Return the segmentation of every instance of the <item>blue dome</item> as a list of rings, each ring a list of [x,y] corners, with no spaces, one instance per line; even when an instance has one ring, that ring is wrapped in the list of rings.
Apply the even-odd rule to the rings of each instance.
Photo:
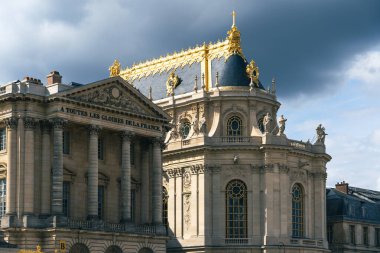
[[[220,75],[219,80],[219,85],[222,86],[249,86],[250,82],[250,80],[247,76],[246,72],[246,68],[247,64],[243,58],[239,55],[235,54],[235,55],[230,56],[225,63],[221,66],[219,74]]]

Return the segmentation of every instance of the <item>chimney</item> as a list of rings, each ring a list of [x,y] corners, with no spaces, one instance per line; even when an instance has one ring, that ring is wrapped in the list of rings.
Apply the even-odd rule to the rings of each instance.
[[[47,75],[47,85],[49,85],[57,83],[61,83],[62,81],[62,76],[58,73],[60,72],[53,70],[55,71],[51,71],[49,75]]]
[[[344,181],[342,182],[339,183],[339,181],[335,186],[335,188],[336,190],[346,194],[348,194],[348,192],[349,184]]]

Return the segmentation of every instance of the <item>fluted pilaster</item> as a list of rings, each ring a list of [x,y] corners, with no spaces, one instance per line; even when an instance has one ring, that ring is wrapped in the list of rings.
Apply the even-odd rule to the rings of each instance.
[[[150,159],[149,152],[149,147],[150,146],[146,145],[142,152],[141,169],[141,184],[142,182],[141,190],[141,222],[142,224],[149,223],[150,219],[149,218],[149,198],[150,200],[149,187],[150,178],[149,171],[149,164]]]
[[[100,127],[92,124],[89,128],[89,134],[88,157],[88,177],[87,198],[88,208],[87,219],[98,219],[98,136],[100,131]]]
[[[131,138],[133,137],[132,133],[126,131],[121,134],[122,141],[121,168],[121,196],[122,212],[122,216],[121,218],[123,222],[131,222],[131,159],[130,155],[131,151]]]
[[[24,214],[34,214],[34,205],[35,201],[34,194],[35,189],[34,188],[34,174],[35,176],[34,167],[34,132],[36,125],[36,120],[30,117],[24,117],[25,140],[25,144],[24,153],[25,157],[24,178]]]
[[[50,147],[50,135],[51,125],[49,121],[45,120],[40,122],[41,126],[42,138],[42,142],[41,177],[41,215],[50,215],[50,203],[51,203],[50,199],[51,191],[50,192],[51,186],[51,170]]]
[[[8,134],[7,149],[7,174],[6,178],[7,182],[6,187],[6,215],[14,215],[16,212],[16,200],[17,172],[17,124],[18,118],[12,117],[5,120],[5,123],[7,127]]]
[[[162,143],[161,138],[157,138],[153,140],[153,165],[152,192],[152,222],[156,224],[162,224],[162,151],[161,147]]]
[[[63,197],[63,129],[66,123],[63,119],[57,118],[52,120],[53,130],[53,165],[51,189],[52,194],[51,197],[51,213],[54,215],[62,215],[63,213],[62,205]]]

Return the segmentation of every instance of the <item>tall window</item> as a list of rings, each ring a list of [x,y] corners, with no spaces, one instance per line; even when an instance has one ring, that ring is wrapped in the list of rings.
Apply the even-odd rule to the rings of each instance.
[[[163,207],[162,211],[163,211],[162,215],[163,219],[163,224],[166,226],[168,226],[168,199],[169,197],[167,189],[164,186],[163,189]]]
[[[0,151],[5,150],[6,148],[6,128],[0,128]]]
[[[304,233],[304,197],[302,188],[299,184],[295,184],[293,187],[292,192],[292,236],[296,238],[300,238],[304,236],[303,231]]]
[[[98,140],[98,159],[100,160],[104,160],[104,139],[101,137],[99,137]]]
[[[363,227],[363,244],[367,246],[369,245],[368,236],[368,227]]]
[[[243,181],[237,180],[232,180],[227,184],[226,191],[226,238],[247,238],[247,188]]]
[[[70,215],[70,182],[65,182],[67,181],[63,182],[63,203],[62,201],[63,208],[63,212],[64,216],[69,217]]]
[[[227,124],[227,135],[230,136],[241,136],[242,134],[242,121],[239,117],[235,116],[232,116],[232,117],[228,119]]]
[[[99,219],[104,219],[104,198],[105,200],[104,191],[105,193],[104,189],[104,186],[98,186],[98,215]]]
[[[6,179],[0,179],[0,218],[5,214],[6,208]]]
[[[191,127],[191,123],[190,122],[186,120],[187,121],[183,121],[180,126],[180,134],[182,138],[182,139],[186,139],[188,136],[190,132]]]
[[[376,247],[380,247],[380,228],[375,228],[375,243]]]
[[[64,131],[63,134],[63,154],[70,154],[70,132],[68,131]]]
[[[351,244],[355,245],[356,243],[356,236],[355,229],[355,225],[351,225],[349,226],[350,238],[350,244]]]

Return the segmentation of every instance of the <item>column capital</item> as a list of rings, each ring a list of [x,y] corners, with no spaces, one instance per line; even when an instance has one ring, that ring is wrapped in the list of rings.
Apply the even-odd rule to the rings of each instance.
[[[10,117],[4,120],[6,127],[10,129],[17,129],[18,119],[18,117],[13,116],[11,117]]]
[[[92,135],[98,135],[100,133],[101,129],[102,128],[96,125],[90,125],[88,126],[89,134]]]
[[[133,132],[129,131],[123,131],[119,133],[121,134],[120,135],[123,140],[127,140],[130,141],[134,138],[135,134]]]
[[[52,125],[50,121],[48,120],[40,120],[40,124],[41,128],[43,134],[47,134],[50,133],[51,125]]]
[[[165,149],[166,147],[166,145],[163,138],[161,137],[155,137],[151,139],[152,144],[155,146],[155,145],[159,145],[161,149]]]
[[[50,119],[50,123],[53,127],[55,129],[63,130],[67,123],[67,120],[65,120],[61,118],[55,118],[51,120]]]
[[[30,117],[26,116],[28,117],[24,117],[24,125],[25,129],[29,129],[32,130],[36,128],[36,124],[37,122],[34,118]]]

